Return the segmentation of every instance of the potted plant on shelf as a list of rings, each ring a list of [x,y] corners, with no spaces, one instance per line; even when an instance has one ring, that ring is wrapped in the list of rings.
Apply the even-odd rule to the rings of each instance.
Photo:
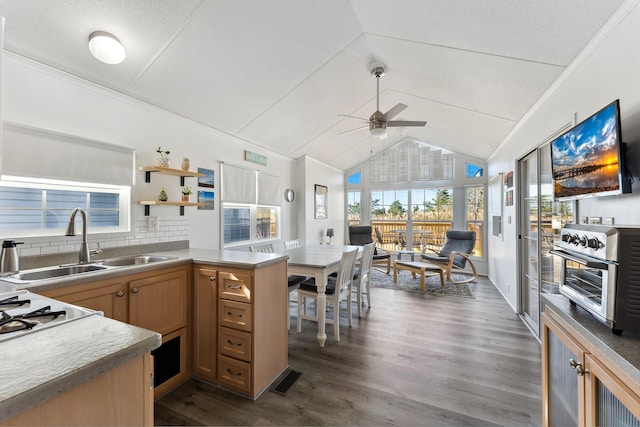
[[[184,202],[188,202],[190,201],[190,197],[192,193],[192,190],[187,186],[185,186],[182,190],[182,201]]]
[[[159,153],[160,157],[158,161],[158,166],[165,167],[169,168],[170,162],[168,156],[171,152],[168,150],[162,150],[161,146],[158,146],[156,152]]]

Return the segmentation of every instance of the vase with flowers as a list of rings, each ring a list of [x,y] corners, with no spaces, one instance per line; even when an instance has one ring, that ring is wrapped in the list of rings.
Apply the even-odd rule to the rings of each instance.
[[[168,150],[163,150],[161,146],[158,146],[157,150],[156,151],[160,156],[158,162],[158,166],[164,167],[168,168],[170,165],[170,161],[168,155],[169,157],[170,151]]]
[[[182,201],[185,202],[190,202],[190,198],[192,193],[192,190],[187,186],[185,186],[182,190]]]

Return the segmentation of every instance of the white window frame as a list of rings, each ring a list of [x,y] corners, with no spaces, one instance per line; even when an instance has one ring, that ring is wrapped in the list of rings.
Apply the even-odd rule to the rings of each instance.
[[[125,186],[75,182],[7,176],[3,175],[0,181],[0,186],[6,187],[23,188],[29,188],[43,190],[62,190],[80,192],[90,192],[115,193],[119,194],[119,226],[111,227],[90,227],[89,231],[92,235],[101,234],[113,235],[117,233],[129,233],[131,230],[131,216],[130,212],[131,200],[131,186]],[[34,238],[58,236],[64,236],[65,230],[64,228],[51,228],[27,229],[3,232],[3,238]]]
[[[231,248],[244,246],[256,243],[264,243],[275,242],[281,238],[281,207],[274,205],[222,202],[221,205],[222,212],[221,217],[221,230],[220,234],[221,246],[223,248]],[[224,210],[228,208],[232,208],[249,209],[250,213],[249,234],[249,240],[237,241],[226,243],[224,242],[225,219]],[[271,237],[259,239],[256,235],[257,225],[257,210],[262,208],[269,209],[275,209],[276,235],[275,237]]]

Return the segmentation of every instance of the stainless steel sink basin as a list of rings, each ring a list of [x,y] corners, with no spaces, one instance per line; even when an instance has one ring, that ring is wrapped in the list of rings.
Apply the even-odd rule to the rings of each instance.
[[[100,262],[100,265],[111,267],[139,265],[165,261],[178,258],[176,257],[161,256],[151,255],[137,255],[135,256],[131,256],[108,259],[104,261]]]
[[[26,282],[49,279],[66,276],[107,269],[107,266],[92,264],[86,264],[82,265],[64,266],[59,266],[21,273],[2,279],[10,281]]]
[[[66,277],[86,273],[129,266],[142,265],[175,259],[178,257],[150,255],[134,255],[108,259],[85,264],[66,265],[42,268],[27,271],[10,276],[0,277],[0,280],[18,284],[26,284],[38,281]]]

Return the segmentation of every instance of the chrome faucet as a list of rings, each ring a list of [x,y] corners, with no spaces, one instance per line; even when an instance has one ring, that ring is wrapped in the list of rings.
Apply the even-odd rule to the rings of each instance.
[[[80,247],[79,256],[79,263],[86,263],[90,262],[90,254],[95,253],[100,253],[101,250],[90,251],[88,247],[87,238],[87,218],[86,213],[83,209],[79,208],[75,208],[72,212],[67,229],[65,235],[68,236],[75,236],[75,217],[78,212],[80,212],[82,218],[83,224],[82,236],[83,236],[82,242]]]

